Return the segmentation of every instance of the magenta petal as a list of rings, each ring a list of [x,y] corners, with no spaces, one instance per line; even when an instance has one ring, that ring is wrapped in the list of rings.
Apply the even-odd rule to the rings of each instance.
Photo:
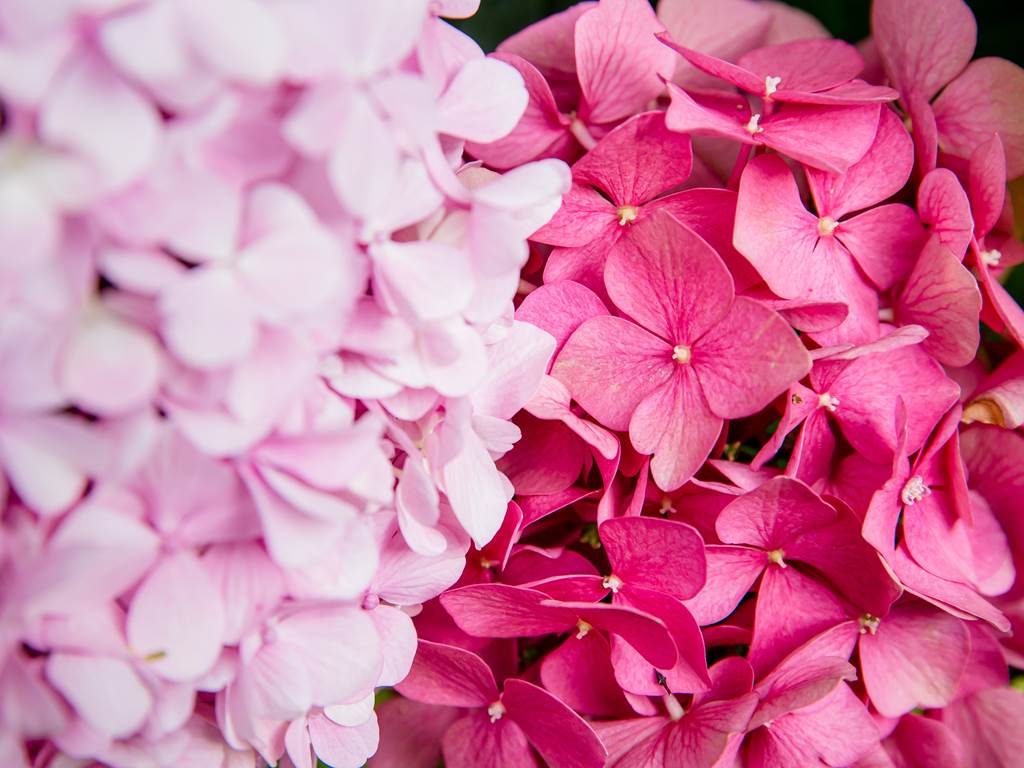
[[[873,704],[880,713],[888,717],[897,717],[916,708],[942,708],[952,700],[969,655],[970,638],[963,621],[924,603],[910,600],[896,607],[880,621],[876,630],[863,634],[860,639],[859,652],[864,681]]]
[[[541,605],[551,600],[544,592],[508,585],[492,583],[471,585],[448,591],[440,597],[441,604],[460,628],[469,634],[480,637],[503,637],[532,636],[568,630],[575,622],[566,611]]]
[[[673,667],[677,658],[677,649],[664,623],[656,617],[642,611],[619,605],[611,605],[604,603],[559,603],[555,601],[549,601],[549,605],[558,606],[566,611],[573,611],[579,619],[597,628],[619,636],[628,643],[652,665],[663,669]]]
[[[723,418],[737,418],[750,415],[764,407],[810,370],[811,359],[799,339],[781,316],[754,300],[739,296],[733,303],[727,316],[694,345],[692,365],[712,411]]]
[[[966,764],[964,754],[964,746],[952,730],[941,722],[924,716],[913,714],[902,717],[893,732],[884,742],[885,749],[895,765],[911,768],[959,768]]]
[[[706,548],[707,568],[706,584],[696,596],[683,602],[701,626],[715,624],[731,614],[768,563],[767,554],[760,550],[741,546],[710,545]]]
[[[599,526],[599,534],[612,568],[612,576],[616,577],[627,587],[643,587],[682,599],[694,597],[704,584],[706,575],[703,541],[696,529],[684,523],[649,517],[625,517],[606,521]]]
[[[546,285],[564,281],[572,281],[582,284],[602,298],[607,297],[603,278],[605,263],[609,253],[615,248],[621,237],[622,232],[617,223],[613,223],[612,228],[605,231],[605,236],[595,238],[585,245],[577,247],[556,247],[550,254],[544,267],[543,276]]]
[[[951,82],[933,103],[937,127],[944,150],[963,158],[969,157],[978,146],[990,138],[993,132],[997,132],[1003,142],[1006,158],[1007,176],[1012,179],[1024,173],[1024,69],[1003,58],[987,57],[972,61],[960,76]]]
[[[573,709],[583,714],[595,716],[618,716],[631,711],[615,679],[610,660],[610,649],[608,641],[598,633],[590,632],[581,638],[571,636],[559,646],[544,656],[540,669],[540,678],[545,687]]]
[[[400,693],[409,698],[429,704],[465,707],[485,707],[498,699],[498,691],[492,671],[479,656],[461,648],[420,639],[412,667],[407,677],[396,686]]]
[[[454,768],[537,768],[538,764],[530,750],[529,744],[523,732],[511,718],[503,717],[491,722],[486,710],[479,709],[472,711],[449,727],[442,742],[445,767]]]
[[[914,163],[913,141],[894,110],[882,109],[876,134],[868,152],[844,173],[839,175],[808,169],[807,176],[818,210],[823,214],[838,219],[849,213],[864,209],[886,199],[902,189],[910,175]]]
[[[747,544],[770,550],[782,548],[802,534],[829,525],[837,519],[837,511],[827,504],[812,490],[802,482],[786,477],[777,477],[732,502],[722,510],[716,523],[716,530],[723,542],[730,544]]]
[[[942,720],[960,739],[973,759],[972,765],[977,767],[1010,768],[1017,762],[1024,746],[1024,694],[1011,688],[995,688],[979,692],[960,701],[955,702],[942,712]]]
[[[714,56],[676,44],[668,34],[662,34],[657,37],[664,44],[679,54],[692,65],[707,74],[727,82],[749,93],[760,95],[764,92],[765,85],[764,76],[751,72],[747,65],[738,65]]]
[[[722,419],[712,413],[701,391],[699,383],[692,370],[672,370],[673,375],[669,381],[652,392],[638,404],[629,424],[629,436],[634,448],[642,454],[652,453],[651,473],[658,486],[665,491],[674,490],[691,478],[711,452],[722,429]]]
[[[583,14],[575,25],[575,51],[577,70],[583,97],[580,116],[589,123],[608,123],[620,120],[640,110],[664,90],[659,74],[668,74],[675,63],[670,51],[658,43],[655,36],[662,28],[647,0],[604,0],[596,8]]]
[[[613,130],[572,167],[573,177],[577,182],[589,184],[604,191],[615,205],[640,205],[683,184],[690,175],[692,156],[689,138],[665,127],[664,113],[659,111],[640,114],[630,119]]]
[[[602,768],[607,752],[591,726],[557,698],[543,689],[524,680],[512,679],[505,682],[501,701],[508,710],[508,717],[515,721],[551,768]]]
[[[684,90],[669,82],[668,89],[671,101],[665,117],[666,126],[671,130],[683,133],[698,133],[719,136],[746,144],[756,144],[751,134],[744,130],[745,120],[738,120],[735,114],[730,114],[723,110],[706,107],[698,103]],[[740,100],[734,105],[743,110],[744,105]]]
[[[962,0],[877,0],[872,7],[872,28],[875,40],[889,76],[905,97],[913,91],[927,102],[946,84],[965,68],[974,51],[977,31],[974,15]]]
[[[980,341],[979,320],[982,304],[981,295],[976,280],[948,248],[944,247],[937,238],[931,238],[919,256],[916,264],[901,292],[896,296],[894,307],[899,322],[918,324],[926,328],[930,334],[922,342],[923,348],[942,364],[957,367],[966,365],[974,359]]]
[[[619,431],[627,429],[634,410],[647,395],[666,383],[674,373],[671,346],[633,323],[618,317],[603,316],[591,318],[578,327],[565,344],[555,361],[551,373],[568,388],[573,398],[590,414],[606,427]]]

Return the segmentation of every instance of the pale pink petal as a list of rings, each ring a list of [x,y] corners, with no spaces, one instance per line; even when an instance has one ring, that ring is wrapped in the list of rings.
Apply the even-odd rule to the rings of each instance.
[[[320,760],[334,768],[359,768],[366,764],[367,759],[378,750],[379,734],[376,716],[372,714],[366,722],[356,726],[346,727],[335,724],[328,718],[322,715],[312,715],[308,720],[309,738],[314,752]]]
[[[439,242],[425,241],[398,242],[388,241],[371,247],[371,254],[374,266],[375,290],[402,316],[413,322],[436,319],[459,313],[469,301],[474,290],[468,256],[463,250]]]
[[[529,96],[521,78],[515,68],[494,57],[473,60],[465,63],[448,86],[438,102],[437,131],[476,142],[487,143],[502,138],[515,127],[527,106]]]
[[[161,560],[135,593],[127,617],[126,633],[133,650],[148,662],[149,667],[166,679],[179,682],[193,679],[207,672],[220,654],[225,621],[220,593],[196,556],[189,552],[183,551]]]
[[[129,663],[114,658],[66,653],[54,653],[49,656],[46,663],[46,676],[54,686],[74,707],[80,716],[91,726],[101,733],[113,738],[128,737],[144,724],[153,702],[151,694]]]

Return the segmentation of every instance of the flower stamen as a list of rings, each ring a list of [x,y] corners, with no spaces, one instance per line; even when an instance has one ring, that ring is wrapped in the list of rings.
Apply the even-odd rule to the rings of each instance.
[[[625,226],[635,221],[639,213],[639,209],[637,206],[629,205],[618,206],[616,213],[617,218],[618,216],[620,226]]]
[[[680,364],[688,364],[692,358],[692,352],[690,347],[685,345],[676,345],[673,349],[673,360]]]
[[[925,483],[923,479],[920,475],[915,475],[907,480],[902,489],[900,495],[902,503],[907,506],[911,506],[918,502],[931,492],[929,487]]]

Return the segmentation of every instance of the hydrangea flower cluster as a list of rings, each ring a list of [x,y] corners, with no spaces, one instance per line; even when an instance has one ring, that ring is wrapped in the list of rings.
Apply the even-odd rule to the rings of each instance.
[[[467,154],[498,170],[553,157],[572,163],[573,185],[553,219],[534,233],[515,317],[547,331],[556,341],[551,367],[515,422],[523,437],[497,463],[516,488],[501,531],[485,547],[473,546],[459,582],[415,617],[420,646],[409,675],[378,709],[382,737],[374,768],[492,767],[617,768],[995,767],[1019,765],[1024,744],[1024,695],[1010,685],[1010,667],[1023,667],[1024,532],[1024,314],[1000,281],[1023,258],[1006,181],[1024,174],[1024,71],[1003,59],[973,59],[976,27],[963,0],[874,0],[871,38],[858,47],[833,39],[806,14],[774,2],[727,0],[599,0],[543,20],[505,41],[492,57],[519,70],[530,94],[525,114],[506,138],[466,144]]]
[[[529,251],[526,237],[551,218],[572,181],[565,162],[546,158],[500,174],[463,160],[464,145],[498,140],[519,123],[530,98],[521,76],[440,18],[472,14],[474,1],[393,0],[383,15],[375,3],[328,0],[0,0],[0,763],[12,767],[235,768],[264,765],[359,767],[378,745],[373,691],[405,678],[417,646],[411,614],[458,579],[471,541],[482,548],[502,526],[514,487],[494,463],[521,435],[512,417],[541,382],[555,345],[551,335],[513,316],[513,301]]]

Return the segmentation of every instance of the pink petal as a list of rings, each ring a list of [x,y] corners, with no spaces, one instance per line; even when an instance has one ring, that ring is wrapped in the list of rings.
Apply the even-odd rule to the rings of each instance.
[[[843,173],[862,158],[870,147],[876,133],[879,119],[879,106],[825,106],[789,104],[780,107],[778,111],[762,121],[763,133],[756,136],[758,142],[813,167],[836,173]]]
[[[615,430],[625,430],[636,407],[645,396],[668,379],[673,373],[670,345],[625,319],[600,315],[585,321],[571,336],[556,359],[551,373],[568,388],[574,399],[603,425]]]
[[[877,630],[860,636],[859,653],[865,683],[873,704],[880,713],[888,717],[897,717],[916,708],[942,708],[952,700],[967,660],[970,647],[970,638],[963,621],[918,601],[903,602],[880,621]]]
[[[974,17],[967,5],[959,0],[929,0],[923,3],[912,0],[881,0],[872,6],[872,30],[889,77],[905,97],[911,92],[928,102],[946,84],[965,68],[973,53],[976,39],[976,25]]]
[[[1010,768],[1018,758],[1023,742],[1021,725],[1024,718],[1024,696],[1018,691],[1011,688],[994,688],[976,694],[951,705],[942,714],[942,720],[960,739],[965,746],[974,767],[989,766],[1001,768]]]
[[[610,296],[617,307],[641,324],[672,344],[692,344],[725,316],[734,294],[731,277],[721,260],[704,240],[663,211],[633,226],[633,230],[610,255],[605,268],[605,283]],[[694,291],[696,285],[704,286],[703,290]]]
[[[506,681],[501,700],[508,711],[508,716],[518,724],[530,742],[552,768],[602,768],[607,753],[591,726],[552,694],[525,680],[513,679]]]
[[[537,768],[538,764],[532,754],[524,733],[512,719],[506,716],[491,723],[486,710],[472,711],[449,727],[443,738],[444,765],[453,768],[478,768],[482,766],[517,768]]]
[[[488,362],[486,375],[471,396],[475,414],[510,419],[530,400],[551,362],[556,340],[547,332],[528,322],[513,321],[504,336],[487,347]]]
[[[372,247],[371,254],[374,267],[374,285],[384,300],[400,314],[413,322],[442,318],[460,312],[471,299],[474,287],[470,274],[469,257],[463,250],[439,242],[425,241],[399,242],[388,241]]]
[[[973,234],[974,224],[967,196],[955,175],[947,169],[936,169],[925,176],[918,189],[917,198],[917,207],[921,220],[956,257],[962,259]]]
[[[575,26],[575,52],[577,69],[582,92],[581,117],[589,123],[607,123],[619,120],[642,109],[648,102],[662,92],[663,86],[658,74],[668,72],[674,64],[671,52],[659,43],[654,37],[662,28],[649,5],[641,0],[604,0],[599,6],[581,16]],[[623,54],[627,49],[629,53],[628,59]]]
[[[397,687],[400,693],[409,698],[429,704],[465,707],[485,707],[497,700],[498,692],[492,671],[479,656],[464,649],[419,639],[416,656],[410,673]]]
[[[462,715],[459,709],[422,704],[400,696],[383,702],[376,711],[380,729],[380,748],[367,764],[371,768],[435,768],[441,759],[441,739],[448,727]]]
[[[592,317],[607,314],[607,310],[597,295],[584,286],[571,281],[562,281],[541,286],[527,295],[516,311],[516,319],[530,323],[550,333],[556,340],[556,356],[570,336],[583,322]]]
[[[46,676],[58,691],[70,702],[81,717],[99,732],[112,738],[121,738],[129,736],[141,727],[147,718],[152,702],[151,694],[128,662],[108,657],[63,653],[53,653],[46,660]]]
[[[520,56],[535,65],[548,81],[559,86],[566,86],[569,80],[579,95],[576,73],[574,30],[579,17],[596,6],[597,2],[581,2],[571,6],[564,11],[550,15],[534,23],[503,41],[498,47],[499,51]]]
[[[980,340],[978,321],[982,305],[981,296],[976,280],[949,249],[943,246],[937,238],[931,238],[919,256],[916,264],[901,292],[897,295],[894,307],[899,322],[920,324],[930,332],[922,343],[923,348],[941,363],[955,367],[966,365],[974,359]]]
[[[913,265],[913,255],[918,252],[924,241],[924,233],[913,209],[897,204],[876,207],[841,222],[834,235],[849,251],[864,272],[876,286],[884,290],[908,275]]]
[[[954,768],[965,765],[964,746],[950,728],[938,721],[919,715],[912,714],[902,717],[893,732],[884,742],[885,749],[896,765],[905,766],[909,768],[921,768],[933,764],[938,768]]]
[[[604,521],[599,528],[599,533],[611,565],[613,575],[619,578],[624,585],[641,587],[677,597],[681,600],[694,597],[704,584],[705,576],[704,545],[699,533],[692,526],[670,520],[645,517],[628,517]]]
[[[651,473],[659,487],[667,491],[675,490],[691,478],[711,452],[722,429],[722,419],[713,414],[701,390],[697,376],[687,366],[680,370],[676,370],[671,380],[651,393],[638,404],[629,424],[629,436],[634,448],[642,454],[652,453]]]
[[[987,57],[972,61],[960,76],[951,82],[934,102],[935,119],[943,147],[952,154],[965,158],[970,156],[979,145],[988,140],[993,132],[997,132],[1002,140],[1006,156],[1007,176],[1012,179],[1024,173],[1024,117],[1021,113],[1021,107],[1024,102],[1024,71],[1017,65],[1003,58]]]
[[[770,550],[783,548],[803,533],[825,527],[836,520],[837,512],[802,482],[787,477],[777,477],[732,502],[722,510],[716,523],[716,529],[723,542],[730,544],[747,544]]]
[[[782,567],[772,564],[766,569],[758,592],[752,645],[747,658],[756,671],[762,673],[777,664],[785,655],[816,635],[845,620],[848,616],[845,606],[822,584],[791,567]]]
[[[706,547],[707,577],[705,585],[696,596],[683,602],[701,626],[705,626],[717,623],[732,613],[768,563],[767,555],[760,550],[737,546],[710,545]]]
[[[801,40],[759,48],[740,57],[736,63],[757,75],[763,92],[764,78],[768,76],[782,77],[777,92],[798,91],[812,92],[825,90],[848,82],[858,75],[864,67],[864,61],[854,46],[839,40],[820,39],[816,40]]]
[[[666,129],[662,112],[648,112],[633,117],[613,130],[573,166],[574,181],[591,185],[605,192],[614,204],[638,206],[683,184],[690,175],[692,154],[688,137]]]
[[[979,239],[990,232],[997,224],[1003,210],[1006,194],[1006,157],[1000,135],[996,132],[990,139],[979,145],[970,158],[968,169],[968,194],[975,223],[975,231]]]
[[[749,415],[761,409],[810,370],[810,359],[802,344],[781,316],[757,302],[745,297],[738,297],[733,303],[727,316],[694,346],[692,365],[713,412],[724,418],[736,418]]]
[[[561,207],[551,220],[531,235],[530,239],[538,242],[561,246],[584,246],[600,236],[615,237],[623,230],[618,225],[618,217],[615,206],[596,189],[580,182],[574,178],[574,182],[569,192],[563,197]]]
[[[656,617],[639,610],[619,605],[610,605],[606,603],[585,603],[548,601],[547,605],[556,606],[561,610],[574,612],[575,616],[594,627],[619,636],[630,645],[653,666],[660,668],[670,668],[677,661],[677,650],[671,635],[666,628],[666,624]]]

